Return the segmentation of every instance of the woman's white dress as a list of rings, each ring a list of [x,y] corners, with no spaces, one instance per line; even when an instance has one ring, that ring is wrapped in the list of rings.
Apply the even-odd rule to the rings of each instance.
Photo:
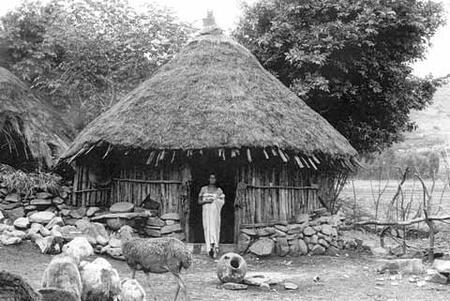
[[[213,242],[216,249],[219,246],[220,236],[221,210],[224,204],[225,200],[225,196],[220,187],[214,193],[208,192],[207,185],[201,188],[199,195],[202,201],[209,200],[213,201],[210,203],[204,203],[202,206],[202,217],[204,233],[205,240],[206,250],[209,251]]]

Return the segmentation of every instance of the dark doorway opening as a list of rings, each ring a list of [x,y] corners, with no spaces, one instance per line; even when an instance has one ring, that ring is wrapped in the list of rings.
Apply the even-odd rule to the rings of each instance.
[[[202,207],[198,203],[198,197],[201,187],[208,185],[209,175],[212,173],[216,174],[217,182],[218,186],[222,189],[225,195],[225,203],[221,211],[221,220],[220,243],[234,243],[234,204],[236,188],[236,169],[228,162],[216,157],[211,157],[203,156],[191,164],[192,182],[192,194],[190,200],[189,227],[189,242],[196,243],[204,243],[204,237],[202,219]]]

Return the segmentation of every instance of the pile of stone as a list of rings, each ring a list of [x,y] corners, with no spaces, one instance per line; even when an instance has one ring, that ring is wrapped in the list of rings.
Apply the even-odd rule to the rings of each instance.
[[[268,226],[259,226],[240,229],[238,244],[238,252],[243,253],[248,252],[258,256],[263,256],[276,255],[282,257],[289,255],[292,256],[309,255],[336,255],[342,246],[342,242],[339,237],[338,229],[343,219],[340,215],[315,214],[302,214],[297,217],[295,223],[279,223]]]
[[[185,240],[185,236],[182,230],[183,230],[180,221],[180,217],[178,213],[167,213],[159,217],[148,217],[144,230],[146,236],[153,237],[165,237],[163,236],[174,237],[183,241]]]
[[[431,282],[442,284],[448,284],[450,279],[450,261],[448,260],[435,259],[432,266],[432,269],[427,270],[427,274],[426,279],[427,280]]]

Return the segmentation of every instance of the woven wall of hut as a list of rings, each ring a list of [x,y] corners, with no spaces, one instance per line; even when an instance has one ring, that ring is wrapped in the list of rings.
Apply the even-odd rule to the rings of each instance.
[[[94,184],[89,180],[89,176],[91,167],[86,165],[80,165],[75,167],[75,172],[72,195],[71,202],[71,206],[107,206],[110,201],[111,191],[111,187],[99,187]]]
[[[172,212],[180,212],[181,208],[183,193],[183,171],[179,166],[169,165],[156,168],[140,168],[136,167],[129,169],[120,170],[118,176],[113,179],[111,202],[131,202],[138,206],[148,197],[152,200],[160,204],[159,212],[162,214]]]
[[[118,169],[111,171],[112,176],[110,184],[106,187],[100,188],[93,185],[89,179],[89,167],[85,166],[77,166],[76,171],[72,201],[72,205],[77,206],[109,206],[114,203],[119,202],[131,202],[140,207],[147,197],[153,201],[159,203],[159,210],[160,214],[171,212],[180,212],[183,198],[187,196],[183,183],[190,180],[189,171],[186,169],[176,165],[168,165],[156,167],[145,166],[136,166],[126,169]]]
[[[281,222],[291,222],[299,213],[307,213],[321,206],[318,197],[317,172],[307,169],[300,169],[283,164],[283,165],[268,167],[257,167],[249,165],[239,168],[237,177],[240,184],[238,188],[236,203],[240,209],[238,213],[239,219],[241,225],[267,224]]]

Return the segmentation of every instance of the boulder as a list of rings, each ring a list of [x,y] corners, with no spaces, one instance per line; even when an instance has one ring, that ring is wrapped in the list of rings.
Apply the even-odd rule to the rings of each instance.
[[[315,234],[317,232],[311,227],[310,226],[306,227],[303,231],[303,234],[307,236],[311,236]]]
[[[22,199],[20,195],[16,193],[12,193],[7,195],[6,195],[4,199],[5,202],[14,203],[20,203]]]
[[[14,230],[14,227],[10,225],[2,224],[0,224],[0,234],[1,234],[5,231],[10,231]]]
[[[257,232],[257,236],[259,237],[263,237],[271,235],[272,234],[264,230],[266,229],[263,228],[259,228],[255,231]]]
[[[33,205],[28,205],[24,206],[25,213],[26,211],[27,213],[31,211],[37,210],[37,206]]]
[[[295,284],[291,282],[285,282],[283,283],[284,289],[289,290],[296,290],[298,289],[298,285]]]
[[[161,229],[159,228],[157,229],[146,227],[145,230],[144,230],[147,235],[151,237],[161,237]]]
[[[245,229],[241,229],[240,232],[245,234],[249,236],[257,236],[257,234],[256,230],[247,228],[243,228]]]
[[[101,209],[98,207],[89,207],[86,212],[86,216],[91,217],[95,215],[95,213],[100,211]]]
[[[317,244],[318,242],[318,236],[315,234],[311,236],[310,239],[310,243],[313,244]]]
[[[1,198],[5,197],[8,193],[8,190],[6,188],[2,187],[0,189],[0,198]]]
[[[64,225],[64,223],[61,217],[57,216],[56,215],[46,226],[46,228],[50,230],[54,227],[57,226],[63,227]]]
[[[323,224],[321,227],[321,231],[324,235],[331,236],[333,234],[333,230],[332,226],[331,226],[327,224]]]
[[[258,256],[268,256],[272,254],[274,247],[274,242],[272,239],[266,238],[260,238],[254,243],[250,246],[249,251],[254,254]]]
[[[53,198],[53,194],[51,194],[47,192],[39,192],[37,193],[36,193],[35,197],[39,199],[49,199]]]
[[[60,205],[64,204],[64,199],[63,199],[60,197],[56,197],[52,199],[52,204],[56,205]]]
[[[86,215],[86,211],[87,211],[86,207],[79,207],[81,208],[70,210],[70,211],[69,215],[73,218],[77,219],[81,219],[82,218]]]
[[[56,225],[51,229],[50,234],[51,236],[60,237],[62,238],[63,237],[61,231],[61,227],[60,227]]]
[[[266,232],[270,234],[268,235],[272,235],[276,233],[276,229],[273,227],[265,227],[264,230]]]
[[[326,251],[326,254],[330,256],[339,256],[339,249],[337,249],[337,248],[333,246],[329,246]]]
[[[165,223],[167,225],[172,225],[176,223],[176,221],[174,220],[166,220]]]
[[[11,210],[17,208],[22,208],[22,204],[19,202],[15,203],[1,203],[0,205],[0,209],[7,210]]]
[[[173,237],[181,241],[184,241],[185,239],[185,234],[182,232],[175,232],[170,234],[169,233],[168,237]]]
[[[229,290],[245,290],[249,287],[248,286],[244,284],[241,284],[229,282],[228,283],[224,283],[222,286],[222,288]]]
[[[311,254],[314,255],[321,255],[325,254],[326,251],[324,247],[318,244],[314,246],[311,250]]]
[[[34,213],[30,216],[29,217],[30,222],[33,223],[48,224],[55,216],[56,215],[52,212],[44,211],[40,212],[36,212]]]
[[[67,254],[74,256],[80,259],[82,259],[86,257],[88,257],[94,254],[93,248],[86,237],[75,237],[74,239],[65,245],[63,247],[62,251]]]
[[[61,253],[62,248],[63,244],[63,240],[62,237],[50,236],[46,236],[48,237],[44,237],[36,239],[35,242],[38,246],[40,249],[42,254],[57,254]]]
[[[296,240],[292,240],[289,245],[289,255],[292,256],[296,257],[300,255],[300,248],[299,241],[297,238]]]
[[[442,274],[435,270],[431,270],[426,274],[428,274],[425,278],[427,281],[440,284],[447,284],[448,280],[448,277]]]
[[[109,210],[112,213],[126,213],[131,212],[133,211],[135,206],[132,203],[128,202],[117,202],[112,205]]]
[[[20,230],[27,229],[29,227],[30,223],[29,219],[26,217],[23,217],[16,219],[13,224],[16,228]]]
[[[149,217],[147,220],[147,225],[157,227],[163,227],[165,224],[165,222],[161,219],[158,217]]]
[[[283,232],[287,232],[288,230],[288,228],[284,225],[275,225],[275,228]]]
[[[180,217],[178,213],[165,213],[167,214],[163,214],[161,217],[162,220],[170,220],[179,221],[180,219]]]
[[[285,237],[287,236],[286,232],[281,231],[277,229],[275,229],[275,234],[272,236],[277,237]]]
[[[39,230],[39,232],[42,236],[47,237],[45,236],[49,236],[51,235],[51,231],[46,228],[43,225]]]
[[[42,199],[38,198],[30,201],[30,205],[33,205],[40,208],[45,207],[51,206],[52,204],[52,200],[50,199]]]
[[[5,218],[5,217],[0,209],[0,223],[2,223]]]
[[[238,239],[237,248],[237,252],[240,253],[244,253],[248,248],[251,242],[251,237],[241,232],[239,235]]]
[[[325,248],[328,248],[329,247],[329,243],[325,240],[321,238],[322,239],[317,240],[319,241],[317,242]]]
[[[447,260],[435,259],[433,263],[432,268],[436,270],[437,272],[442,273],[450,274],[450,260]]]
[[[177,223],[172,225],[167,225],[161,228],[161,233],[162,235],[167,234],[174,232],[181,231],[182,229],[181,224]]]
[[[300,234],[302,232],[303,228],[304,227],[300,224],[291,224],[287,226],[288,230],[287,233],[290,234]]]
[[[289,252],[289,246],[288,242],[286,238],[277,238],[276,245],[276,254],[281,257],[282,257],[286,256]]]
[[[65,216],[69,216],[71,211],[70,209],[61,209],[60,211],[61,215],[65,217]]]
[[[41,228],[44,226],[38,223],[32,223],[29,230],[28,229],[28,234],[29,236],[39,233]]]
[[[281,281],[264,274],[254,274],[252,275],[246,276],[243,281],[243,283],[249,285],[253,286],[257,286],[259,287],[263,284],[271,285],[275,285],[279,283]]]
[[[6,233],[4,233],[0,235],[0,243],[4,245],[11,245],[18,244],[22,242],[22,239],[19,237],[17,237],[5,234]]]
[[[296,219],[296,222],[300,224],[308,222],[310,217],[309,214],[300,214],[298,215],[297,215],[295,219]]]

